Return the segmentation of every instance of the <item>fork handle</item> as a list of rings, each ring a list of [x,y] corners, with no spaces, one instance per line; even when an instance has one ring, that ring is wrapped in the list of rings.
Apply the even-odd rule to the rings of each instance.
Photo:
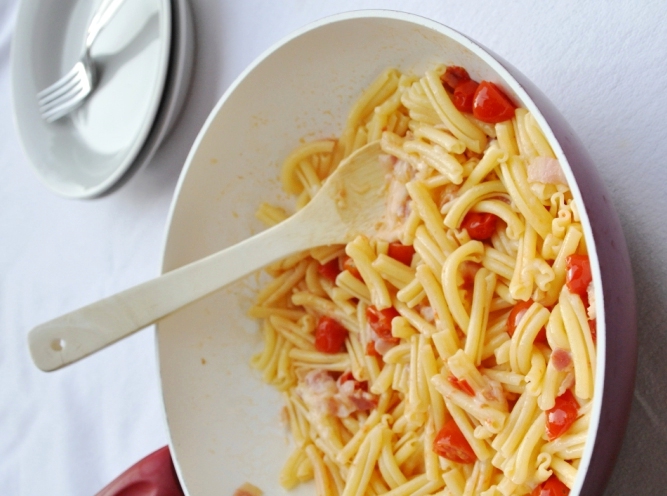
[[[87,30],[85,45],[86,51],[89,50],[95,40],[100,33],[117,11],[119,7],[123,4],[125,0],[102,0],[102,1],[91,21]]]

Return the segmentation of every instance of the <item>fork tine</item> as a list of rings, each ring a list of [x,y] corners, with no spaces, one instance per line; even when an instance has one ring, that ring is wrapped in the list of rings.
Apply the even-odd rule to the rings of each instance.
[[[43,114],[48,112],[54,109],[68,105],[70,102],[75,103],[79,100],[82,100],[89,92],[87,86],[79,84],[79,85],[72,87],[67,93],[62,95],[58,98],[41,107],[39,111]]]
[[[83,102],[90,92],[90,86],[87,81],[83,81],[80,85],[74,87],[66,94],[44,106],[40,110],[41,115],[47,122],[51,122],[56,119],[72,110],[82,102]]]
[[[63,96],[65,96],[69,93],[75,88],[82,84],[82,79],[80,74],[75,74],[74,76],[50,93],[38,101],[38,106],[43,107],[52,102],[57,100]]]
[[[47,109],[52,106],[60,104],[70,98],[79,91],[83,89],[85,91],[89,85],[87,80],[78,78],[71,81],[68,85],[63,87],[48,100],[43,100],[39,102],[40,109]]]
[[[42,117],[46,122],[51,123],[68,114],[77,107],[84,101],[85,97],[80,97],[68,101],[63,104],[48,111],[42,113]]]
[[[73,77],[79,73],[82,67],[81,62],[77,62],[74,66],[69,72],[52,84],[44,89],[37,93],[37,99],[40,100],[47,98],[50,94],[58,90],[61,86],[65,84]]]

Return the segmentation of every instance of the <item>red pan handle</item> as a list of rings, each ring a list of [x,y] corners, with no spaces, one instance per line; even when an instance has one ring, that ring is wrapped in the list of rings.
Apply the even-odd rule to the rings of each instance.
[[[177,477],[170,454],[168,445],[152,453],[133,465],[99,492],[95,496],[184,496]]]

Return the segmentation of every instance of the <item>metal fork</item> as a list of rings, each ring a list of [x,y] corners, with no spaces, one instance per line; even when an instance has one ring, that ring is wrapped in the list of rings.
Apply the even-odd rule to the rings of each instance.
[[[94,41],[125,0],[102,0],[87,29],[83,53],[80,59],[68,73],[51,85],[37,93],[38,106],[43,119],[50,123],[66,115],[83,103],[86,98],[92,91],[98,80],[94,63],[90,56],[90,50]]]

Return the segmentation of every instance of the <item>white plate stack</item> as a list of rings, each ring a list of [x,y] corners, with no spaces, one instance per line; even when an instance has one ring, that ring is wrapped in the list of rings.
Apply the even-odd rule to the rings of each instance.
[[[95,198],[114,191],[150,161],[176,120],[186,97],[194,56],[194,30],[188,0],[126,0],[93,45],[91,55],[99,71],[99,82],[84,104],[67,116],[50,124],[40,117],[36,94],[65,74],[81,56],[85,32],[101,0],[23,0],[20,5],[12,48],[12,91],[15,121],[23,148],[39,178],[53,192],[68,198]]]

